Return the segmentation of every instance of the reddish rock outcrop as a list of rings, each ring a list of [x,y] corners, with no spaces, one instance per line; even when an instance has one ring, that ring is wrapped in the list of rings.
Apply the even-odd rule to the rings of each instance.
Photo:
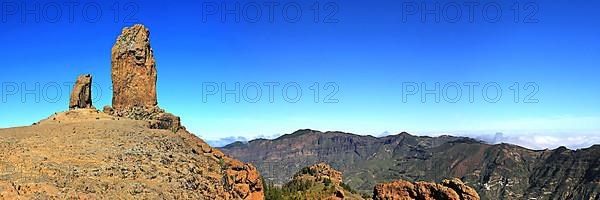
[[[89,74],[85,74],[87,75],[82,75],[78,77],[73,88],[70,98],[69,107],[70,110],[81,108],[93,108],[91,93],[92,76]]]
[[[112,59],[111,63],[112,67],[113,98],[112,103],[113,109],[118,110],[125,109],[131,107],[136,107],[151,108],[157,106],[157,101],[156,86],[157,76],[156,65],[152,49],[150,45],[149,30],[142,25],[138,24],[128,28],[124,28],[121,34],[112,48]]]
[[[225,171],[227,178],[227,182],[230,183],[238,197],[243,199],[256,200],[263,200],[264,196],[260,175],[254,166],[250,164],[246,164],[236,160],[231,159],[228,164],[229,165]]]
[[[184,136],[190,137],[190,140],[198,144],[194,151],[200,152],[204,155],[214,158],[219,163],[223,181],[228,193],[224,199],[264,200],[264,190],[260,175],[257,169],[253,165],[233,159],[227,156],[220,151],[211,147],[203,141],[195,136],[191,136],[191,134],[185,130],[181,131],[190,134],[184,134]]]
[[[475,191],[475,190],[467,186],[458,179],[453,179],[451,180],[444,180],[442,184],[431,183],[427,182],[419,182],[413,183],[402,180],[386,183],[376,185],[374,189],[373,200],[407,200],[411,199],[422,200],[436,200],[440,199],[449,200],[480,200],[479,196]]]
[[[476,190],[464,184],[461,180],[457,178],[454,178],[450,180],[443,180],[441,184],[452,189],[459,195],[461,200],[479,200],[480,198]]]

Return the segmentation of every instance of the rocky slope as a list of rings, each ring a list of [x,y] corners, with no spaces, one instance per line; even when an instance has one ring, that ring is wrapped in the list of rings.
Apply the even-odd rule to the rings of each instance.
[[[266,180],[280,185],[289,181],[293,174],[304,166],[325,162],[342,172],[346,178],[344,182],[366,194],[370,193],[375,185],[382,182],[389,182],[401,179],[412,181],[429,181],[438,182],[448,178],[458,177],[466,184],[476,189],[482,199],[591,199],[600,198],[600,145],[580,150],[571,150],[560,148],[554,150],[536,151],[508,144],[491,145],[467,138],[446,136],[436,137],[418,137],[405,133],[379,138],[339,132],[322,132],[310,130],[301,130],[291,134],[282,136],[273,140],[254,140],[247,143],[237,142],[220,149],[225,153],[243,161],[253,163],[258,169]]]
[[[212,148],[201,140],[183,129],[176,132],[148,128],[146,121],[119,118],[91,109],[80,109],[56,114],[34,126],[5,129],[0,129],[0,199],[36,199],[59,198],[94,199],[99,198],[108,199],[135,198],[158,199],[263,199],[262,184],[258,172],[252,165],[243,163],[225,156],[218,150]]]

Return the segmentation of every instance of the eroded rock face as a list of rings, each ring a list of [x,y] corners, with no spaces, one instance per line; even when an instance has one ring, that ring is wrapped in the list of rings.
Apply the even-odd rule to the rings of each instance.
[[[118,38],[112,49],[112,59],[111,63],[112,67],[113,98],[112,103],[113,109],[118,110],[135,107],[151,108],[157,106],[157,101],[156,86],[157,76],[156,65],[149,39],[149,30],[142,25],[138,24],[128,28],[124,28],[121,34]]]
[[[87,75],[82,75],[78,77],[73,88],[70,98],[69,107],[70,110],[81,108],[93,108],[91,93],[92,77],[90,74],[85,74]]]
[[[418,182],[414,183],[402,180],[386,183],[376,185],[374,189],[373,200],[401,200],[408,199],[431,200],[441,199],[452,200],[480,200],[479,196],[475,191],[475,190],[465,185],[458,179],[453,179],[451,180],[444,180],[442,184],[426,182]]]
[[[260,175],[254,166],[250,164],[246,164],[231,158],[225,167],[226,181],[230,186],[233,190],[237,196],[234,197],[239,198],[253,200],[264,200],[264,195],[263,186],[260,177]]]

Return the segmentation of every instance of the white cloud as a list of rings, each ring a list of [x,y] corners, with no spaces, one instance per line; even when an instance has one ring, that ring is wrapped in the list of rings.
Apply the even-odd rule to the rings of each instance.
[[[475,123],[471,120],[460,123],[461,127],[455,127],[459,130],[487,130],[518,131],[522,132],[535,130],[540,131],[554,131],[552,132],[568,130],[600,130],[600,117],[590,116],[583,116],[561,115],[559,116],[531,118],[523,118],[503,120],[486,120]]]
[[[247,138],[239,136],[237,137],[235,137],[231,136],[233,137],[228,137],[216,139],[209,140],[211,139],[207,139],[204,141],[210,145],[210,146],[215,147],[222,147],[235,142],[239,141],[243,142],[247,142],[248,140]]]
[[[206,143],[213,147],[223,147],[229,144],[236,142],[247,142],[256,139],[273,139],[277,138],[282,135],[280,134],[276,134],[272,135],[260,135],[250,138],[248,138],[240,136],[235,137],[235,136],[226,137],[222,138],[210,139],[204,139]]]
[[[535,133],[527,134],[511,134],[509,135],[501,133],[497,133],[494,135],[481,135],[473,137],[491,144],[508,143],[517,145],[531,149],[541,150],[542,149],[553,149],[562,146],[564,146],[570,149],[577,149],[586,148],[591,146],[595,144],[600,144],[600,135],[596,134],[576,135],[567,133],[561,134],[539,134]]]

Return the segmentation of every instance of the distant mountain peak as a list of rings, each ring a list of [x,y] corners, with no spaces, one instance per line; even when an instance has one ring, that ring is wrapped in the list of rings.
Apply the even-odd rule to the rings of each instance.
[[[314,130],[308,129],[301,129],[289,134],[285,134],[275,139],[276,140],[281,139],[285,139],[297,137],[302,136],[307,134],[316,133],[322,133],[322,132]]]

